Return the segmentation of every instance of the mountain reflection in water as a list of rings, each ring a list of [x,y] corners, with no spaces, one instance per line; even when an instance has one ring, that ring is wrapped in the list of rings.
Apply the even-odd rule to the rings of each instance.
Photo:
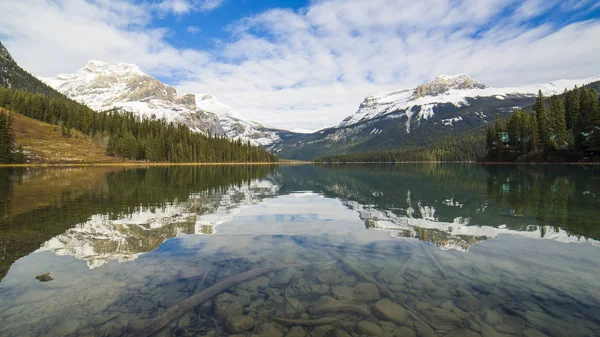
[[[546,336],[597,336],[600,313],[600,250],[600,168],[593,166],[529,166],[411,165],[153,167],[146,169],[101,168],[0,170],[0,278],[0,319],[8,323],[0,328],[0,335],[129,335],[187,298],[238,273],[274,265],[303,265],[267,274],[234,287],[163,328],[160,334],[181,336],[212,335],[251,331],[260,336],[297,333],[301,336],[391,335],[405,336],[501,336],[505,335]],[[309,320],[330,314],[340,318],[327,324],[292,324],[284,319]],[[42,284],[33,277],[51,271],[55,280]],[[240,307],[230,312],[219,308],[223,301]]]

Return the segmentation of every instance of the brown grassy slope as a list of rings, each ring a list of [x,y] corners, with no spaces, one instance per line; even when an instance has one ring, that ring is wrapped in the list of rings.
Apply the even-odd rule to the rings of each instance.
[[[74,130],[70,138],[62,136],[60,127],[38,121],[13,112],[13,130],[16,148],[22,146],[25,152],[28,163],[66,163],[70,164],[83,163],[111,163],[124,162],[121,158],[107,156],[104,148],[98,146],[88,137],[82,133]],[[0,112],[6,113],[6,110],[0,108]]]

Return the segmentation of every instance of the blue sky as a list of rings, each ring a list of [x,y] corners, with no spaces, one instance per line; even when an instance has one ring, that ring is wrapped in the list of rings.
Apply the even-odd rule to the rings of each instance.
[[[227,29],[227,27],[237,21],[249,16],[253,16],[273,8],[285,8],[297,10],[308,5],[310,1],[292,0],[284,0],[280,1],[270,0],[261,1],[243,0],[225,0],[220,6],[209,12],[192,12],[187,15],[172,14],[165,16],[163,20],[157,21],[153,24],[157,27],[166,26],[173,30],[175,34],[168,36],[167,41],[177,48],[196,48],[209,49],[218,48],[218,41],[225,41],[230,40],[231,34]],[[190,27],[200,28],[198,32],[195,29]]]
[[[600,2],[593,0],[314,0],[299,1],[220,0],[0,0],[0,38],[20,64],[35,75],[49,77],[77,71],[92,59],[115,63],[121,62],[137,64],[146,72],[186,93],[211,93],[244,117],[275,127],[315,129],[335,124],[354,112],[367,95],[412,87],[443,74],[465,73],[490,86],[511,86],[587,77],[600,74]]]

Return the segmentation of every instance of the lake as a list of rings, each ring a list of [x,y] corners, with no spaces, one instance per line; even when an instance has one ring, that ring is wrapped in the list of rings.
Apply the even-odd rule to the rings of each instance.
[[[385,336],[460,337],[524,336],[529,337],[600,336],[600,166],[536,165],[407,164],[401,165],[178,166],[141,168],[112,167],[0,169],[0,336],[220,336],[303,337]]]

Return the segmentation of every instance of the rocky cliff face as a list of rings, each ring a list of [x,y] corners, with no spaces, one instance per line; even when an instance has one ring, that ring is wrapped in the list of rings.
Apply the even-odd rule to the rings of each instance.
[[[434,80],[428,83],[420,85],[413,91],[413,99],[420,98],[426,96],[436,96],[447,92],[451,89],[461,90],[464,89],[483,89],[487,87],[464,74],[451,76],[441,75]]]
[[[0,59],[4,60],[5,61],[14,62],[14,61],[8,50],[3,46],[1,42],[0,43]]]

